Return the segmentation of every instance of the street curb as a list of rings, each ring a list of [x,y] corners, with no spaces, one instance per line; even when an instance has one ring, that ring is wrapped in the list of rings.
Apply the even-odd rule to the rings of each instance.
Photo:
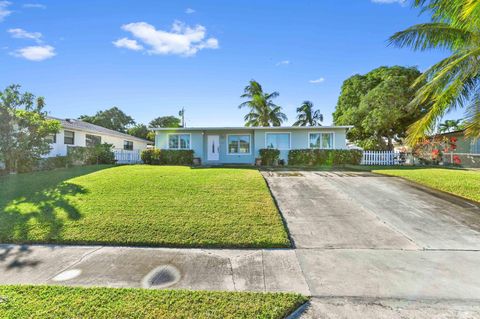
[[[286,317],[284,318],[287,319],[298,319],[305,311],[310,305],[310,301],[307,301],[296,309],[296,310]]]

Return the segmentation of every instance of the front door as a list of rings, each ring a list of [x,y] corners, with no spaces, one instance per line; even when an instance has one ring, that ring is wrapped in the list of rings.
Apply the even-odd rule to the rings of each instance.
[[[220,142],[219,135],[208,135],[207,140],[207,160],[210,161],[218,161],[219,159],[219,154]]]

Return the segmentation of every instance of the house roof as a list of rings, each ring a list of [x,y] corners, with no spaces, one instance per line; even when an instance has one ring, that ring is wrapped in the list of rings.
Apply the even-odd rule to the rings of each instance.
[[[82,131],[87,131],[85,132],[100,134],[112,136],[119,137],[131,140],[144,142],[152,144],[152,142],[148,140],[140,138],[124,133],[123,133],[103,127],[86,122],[76,119],[62,119],[54,117],[49,116],[48,118],[60,121],[61,125],[64,129],[68,129]]]
[[[311,129],[309,130],[316,129],[348,129],[354,126],[277,126],[275,127],[198,127],[176,128],[152,128],[152,130],[157,131],[173,131],[171,130],[180,131],[231,131],[236,130],[234,131],[251,130],[300,130]]]

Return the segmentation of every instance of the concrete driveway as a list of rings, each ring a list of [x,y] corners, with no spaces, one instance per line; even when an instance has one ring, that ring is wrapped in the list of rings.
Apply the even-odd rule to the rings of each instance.
[[[345,172],[263,172],[284,217],[295,245],[297,257],[313,297],[310,309],[304,314],[305,318],[363,318],[367,317],[384,318],[410,317],[427,318],[480,318],[480,210],[478,206],[454,197],[415,186],[398,178],[381,176],[369,173]]]

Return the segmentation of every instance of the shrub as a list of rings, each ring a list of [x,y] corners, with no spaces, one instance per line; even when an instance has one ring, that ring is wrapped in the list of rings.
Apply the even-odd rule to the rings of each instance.
[[[349,164],[356,165],[360,164],[362,157],[362,151],[358,150],[334,150],[312,149],[299,149],[295,150],[289,150],[288,161],[289,165],[310,166],[314,166],[329,165],[327,166]]]
[[[264,165],[268,166],[273,165],[277,163],[280,155],[280,151],[277,149],[260,149],[259,152],[262,163],[262,165]]]
[[[153,149],[144,150],[141,155],[142,160],[145,164],[156,165],[193,165],[194,151],[192,150],[185,150]]]
[[[105,164],[115,164],[115,159],[114,154],[112,150],[113,145],[105,143],[90,147],[77,147],[79,146],[72,147],[68,147],[67,155],[70,159],[71,163],[75,165],[82,165]]]
[[[39,169],[42,170],[51,170],[59,168],[65,168],[71,165],[71,161],[70,157],[66,156],[54,156],[56,157],[52,157],[46,158],[41,160],[39,164]]]

